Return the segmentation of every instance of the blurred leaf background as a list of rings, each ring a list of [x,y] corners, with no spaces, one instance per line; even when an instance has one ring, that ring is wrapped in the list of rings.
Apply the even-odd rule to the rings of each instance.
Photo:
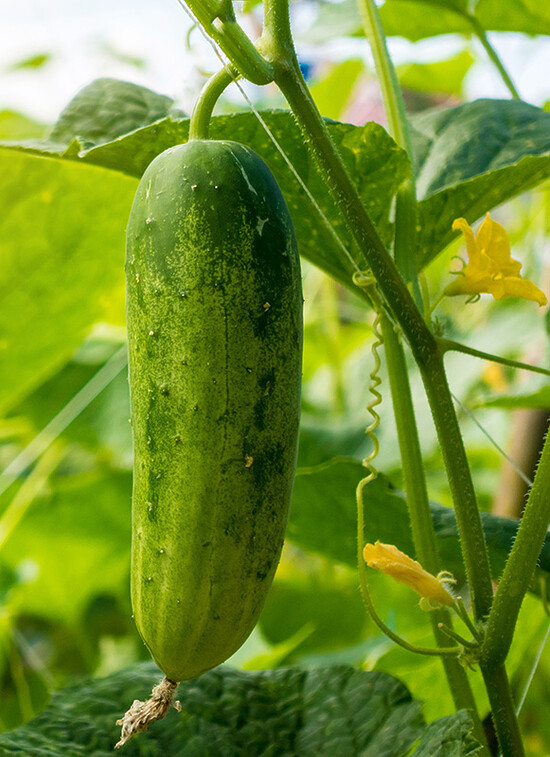
[[[119,2],[108,24],[85,40],[86,66],[71,68],[69,47],[56,48],[56,38],[10,40],[1,63],[5,85],[0,93],[0,140],[26,142],[24,150],[0,149],[0,197],[5,211],[0,218],[0,591],[0,729],[9,730],[29,720],[74,674],[106,675],[149,656],[134,630],[128,593],[132,455],[124,345],[124,227],[140,172],[162,145],[185,137],[184,117],[214,61],[196,30],[185,52],[186,18],[174,2],[173,15],[141,2],[128,28],[129,3]],[[308,669],[340,662],[394,674],[423,702],[428,722],[452,712],[452,703],[435,661],[394,649],[364,615],[354,568],[354,491],[369,444],[365,434],[372,314],[364,301],[341,283],[350,277],[316,218],[300,215],[300,197],[287,190],[301,242],[306,318],[302,423],[297,477],[285,552],[259,625],[230,664],[249,670],[296,664]],[[478,218],[482,203],[501,204],[494,216],[506,226],[524,273],[549,292],[550,196],[547,185],[550,133],[541,108],[549,97],[548,82],[535,82],[537,61],[549,51],[550,16],[543,8],[484,0],[475,5],[478,22],[493,35],[531,105],[517,113],[531,131],[500,137],[509,152],[468,174],[464,154],[421,156],[443,131],[432,108],[457,108],[477,97],[506,97],[463,16],[461,0],[450,0],[436,11],[414,0],[387,0],[382,9],[410,114],[414,114],[422,182],[425,276],[434,302],[463,251],[446,220],[467,196],[468,204],[456,211]],[[354,3],[296,2],[296,32],[304,67],[323,115],[355,126],[332,125],[333,134],[355,169],[355,177],[383,235],[390,233],[392,192],[408,170],[408,162],[383,131],[384,119],[379,93]],[[517,517],[526,491],[489,436],[532,476],[550,405],[547,382],[542,378],[453,353],[447,362],[480,501],[485,512]],[[485,297],[476,305],[444,300],[434,313],[445,335],[483,350],[534,363],[548,364],[548,323],[531,302],[495,302]],[[383,380],[378,468],[384,474],[367,494],[366,509],[372,530],[388,527],[381,514],[390,506],[403,513],[402,483],[387,379]],[[430,643],[429,622],[408,590],[373,575],[373,592],[385,622],[416,643]],[[510,665],[514,690],[520,696],[549,623],[538,599],[529,595],[523,607]],[[544,652],[521,715],[530,755],[550,752],[550,726],[543,714],[549,703],[550,651]],[[432,501],[447,507],[451,504],[438,445],[419,377],[412,368],[413,391]],[[142,87],[103,97],[105,112],[79,101],[76,124],[69,111],[53,126],[62,109],[77,90],[99,76],[131,80]],[[219,108],[218,130],[233,126],[263,153],[271,148],[236,94],[230,92]],[[335,213],[284,114],[270,122],[327,214]],[[61,3],[48,17],[52,26],[61,17],[81,35],[84,18]],[[262,109],[282,107],[277,91],[249,89]],[[479,116],[501,125],[512,111],[496,105]],[[396,542],[409,539],[405,518],[390,522]],[[246,28],[258,27],[257,9],[251,6]],[[471,679],[486,712],[478,675]],[[242,111],[239,120],[224,120],[224,113]],[[14,11],[14,29],[24,30],[18,11]],[[163,93],[162,97],[144,94],[143,85]],[[47,6],[34,3],[36,19]],[[106,2],[96,12],[108,16]]]

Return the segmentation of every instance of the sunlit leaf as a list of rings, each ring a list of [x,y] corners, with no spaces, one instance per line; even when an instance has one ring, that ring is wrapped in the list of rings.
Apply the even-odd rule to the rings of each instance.
[[[474,28],[467,15],[468,3],[464,0],[386,0],[380,8],[380,15],[386,36],[400,36],[413,41],[445,34],[457,34],[472,35]],[[550,34],[550,12],[546,4],[530,0],[478,0],[470,11],[483,30],[490,31],[521,32],[531,35]],[[352,0],[345,0],[339,3],[329,2],[322,3],[318,19],[305,38],[309,41],[321,42],[336,36],[364,35],[358,7]]]
[[[41,68],[51,61],[52,57],[50,53],[44,52],[46,53],[38,53],[24,58],[12,64],[9,68],[9,70],[14,71],[29,69],[37,69]]]
[[[44,137],[47,130],[45,126],[30,118],[17,112],[9,110],[2,110],[0,113],[0,140],[15,140],[38,139]]]
[[[332,66],[322,78],[312,83],[310,89],[319,110],[324,117],[335,119],[341,118],[352,94],[355,85],[364,68],[364,64],[362,60],[352,58]]]
[[[124,324],[124,272],[125,226],[137,182],[127,176],[95,167],[42,159],[23,154],[0,150],[0,194],[3,210],[0,220],[0,244],[2,252],[2,266],[0,272],[0,410],[11,406],[67,360],[95,322],[102,319]]]
[[[453,57],[445,60],[425,64],[417,63],[404,64],[396,69],[402,87],[419,91],[423,93],[438,93],[450,95],[459,95],[462,91],[464,79],[474,61],[472,54],[466,50]]]
[[[10,599],[18,607],[20,612],[73,623],[78,620],[91,598],[101,593],[125,594],[129,575],[129,563],[131,492],[131,480],[129,474],[100,475],[96,474],[83,474],[57,478],[53,492],[37,498],[4,545],[2,553],[3,562],[14,570],[25,563],[29,576],[26,583],[13,587]]]

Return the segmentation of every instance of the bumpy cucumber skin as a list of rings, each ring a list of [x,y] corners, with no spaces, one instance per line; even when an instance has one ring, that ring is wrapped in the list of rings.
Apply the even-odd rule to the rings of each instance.
[[[231,141],[196,141],[169,149],[152,161],[139,184],[127,230],[127,315],[134,456],[132,564],[132,604],[137,627],[152,656],[168,678],[177,681],[191,679],[225,661],[242,645],[257,621],[280,556],[295,471],[300,403],[302,335],[302,300],[300,267],[292,222],[278,186],[263,160],[247,147]]]

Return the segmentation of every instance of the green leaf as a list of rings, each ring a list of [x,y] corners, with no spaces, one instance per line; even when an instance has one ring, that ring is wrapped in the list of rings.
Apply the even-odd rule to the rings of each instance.
[[[131,757],[159,754],[179,754],[188,757],[311,757],[322,754],[343,757],[399,757],[408,751],[424,730],[419,703],[412,700],[407,690],[399,681],[384,673],[359,671],[348,667],[338,666],[308,671],[292,668],[254,672],[243,672],[222,666],[192,681],[180,684],[177,696],[182,706],[182,713],[171,710],[164,721],[155,724],[124,746],[124,753]],[[102,679],[84,680],[54,694],[50,706],[23,728],[0,735],[0,750],[4,756],[29,754],[53,757],[79,756],[110,757],[120,729],[114,724],[135,698],[146,698],[159,679],[159,671],[150,663],[145,663]]]
[[[346,571],[344,575],[326,571],[326,565],[310,566],[308,572],[285,569],[284,560],[282,566],[269,593],[260,618],[261,634],[272,644],[279,644],[292,637],[305,627],[311,627],[311,632],[299,647],[300,654],[341,649],[357,644],[362,640],[366,619],[364,607],[357,591],[357,580],[355,572]]]
[[[94,81],[79,91],[62,112],[53,128],[49,138],[52,143],[69,144],[73,138],[78,138],[82,146],[89,147],[111,141],[122,135],[160,120],[171,114],[178,116],[179,112],[174,110],[172,99],[141,86],[128,82],[103,77]]]
[[[124,324],[124,268],[125,226],[135,191],[136,180],[101,168],[47,160],[0,149],[0,199],[3,211],[0,221],[0,243],[2,251],[2,266],[0,272],[0,353],[0,412],[14,404],[68,359],[95,322],[101,319]]]
[[[546,409],[550,408],[550,386],[545,386],[534,392],[508,396],[491,397],[475,404],[478,406],[509,408],[533,408]]]
[[[445,34],[456,34],[471,35],[474,29],[465,14],[469,4],[464,0],[387,0],[380,8],[380,15],[386,37],[399,36],[413,41]],[[477,0],[471,13],[485,31],[521,32],[532,35],[550,34],[550,11],[547,4],[531,0]],[[344,2],[322,2],[316,23],[303,37],[309,42],[321,42],[336,36],[364,35],[363,29],[357,4],[352,0],[344,0]]]
[[[445,0],[441,2],[428,0],[386,0],[379,12],[386,36],[402,36],[412,41],[416,41],[429,37],[452,33],[471,34],[473,28],[460,12],[467,3],[461,1]]]
[[[427,728],[421,739],[420,744],[413,754],[413,757],[455,757],[472,757],[481,751],[480,745],[471,735],[472,725],[470,717],[466,711],[462,710],[453,715],[442,718],[431,723]]]
[[[445,60],[426,64],[414,63],[402,65],[397,68],[397,72],[401,86],[407,89],[417,90],[423,93],[438,93],[452,95],[459,95],[462,91],[464,79],[469,70],[474,62],[474,58],[469,51],[464,50],[457,55]]]
[[[387,36],[402,36],[412,41],[438,35],[455,33],[472,34],[472,27],[464,15],[468,4],[463,0],[386,0],[380,11],[381,19]],[[480,0],[474,5],[473,15],[485,31],[515,31],[533,35],[550,34],[550,12],[546,4],[528,0]]]
[[[314,82],[310,87],[311,93],[321,114],[328,118],[337,119],[341,117],[349,101],[359,77],[365,68],[362,60],[353,58],[332,66],[327,74],[320,80]]]
[[[132,456],[131,428],[129,423],[130,411],[127,370],[122,369],[110,382],[85,408],[63,433],[62,438],[84,446],[104,461],[108,458],[115,467],[130,468]],[[121,342],[92,337],[82,345],[72,360],[32,392],[19,404],[12,409],[10,415],[26,418],[37,432],[44,428],[98,372],[121,346]]]
[[[95,474],[57,476],[49,482],[53,491],[37,498],[4,545],[2,551],[2,561],[8,569],[17,570],[19,566],[25,566],[29,575],[26,581],[11,588],[10,601],[21,612],[72,623],[77,622],[92,597],[102,594],[126,595],[128,582],[131,510],[131,478],[129,474]]]
[[[48,53],[38,53],[23,59],[12,64],[9,68],[10,71],[17,71],[25,69],[38,69],[43,67],[52,60],[52,54]]]
[[[2,110],[0,113],[0,140],[15,140],[38,139],[44,137],[46,132],[46,127],[32,119],[19,113],[9,110]]]
[[[294,488],[287,534],[288,539],[302,548],[354,567],[357,559],[356,534],[356,509],[355,490],[359,480],[366,474],[363,466],[356,461],[340,459],[309,468],[298,468]],[[415,557],[405,498],[401,492],[392,489],[386,478],[380,475],[364,489],[365,526],[364,541],[391,543],[410,556]],[[443,567],[454,574],[460,584],[465,578],[460,551],[455,511],[432,502],[430,506]],[[492,570],[495,577],[500,575],[518,529],[518,521],[483,513],[481,517],[489,551]],[[539,560],[539,569],[546,574],[550,573],[550,536],[547,536]]]
[[[227,116],[213,117],[209,133],[212,139],[229,139],[249,145],[267,162],[283,192],[294,222],[301,254],[349,287],[355,268],[301,188],[261,124],[253,113],[240,113]],[[364,203],[379,232],[385,240],[389,240],[391,204],[398,187],[407,176],[410,169],[407,156],[379,124],[369,123],[362,127],[330,122],[328,128],[358,188]],[[75,137],[68,146],[49,142],[10,144],[10,148],[44,156],[95,164],[139,178],[156,155],[172,146],[185,142],[188,136],[188,120],[175,121],[170,117],[108,143],[87,150]],[[360,268],[365,267],[362,258],[357,252],[348,229],[328,192],[326,182],[317,169],[313,159],[304,147],[303,138],[293,116],[287,110],[261,113],[263,119],[346,247],[355,258]]]
[[[428,264],[457,234],[451,230],[453,219],[463,217],[471,223],[495,206],[526,190],[533,188],[550,176],[550,115],[541,109],[523,102],[504,100],[478,100],[450,109],[429,111],[412,118],[419,204],[420,227],[419,250],[423,252],[422,265]]]

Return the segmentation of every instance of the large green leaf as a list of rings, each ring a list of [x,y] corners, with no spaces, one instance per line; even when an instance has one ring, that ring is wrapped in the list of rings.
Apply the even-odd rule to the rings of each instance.
[[[443,34],[457,33],[472,34],[472,27],[463,13],[467,8],[467,0],[386,0],[380,12],[385,31],[388,36],[402,36],[414,41],[423,38]],[[473,7],[473,14],[483,29],[490,31],[515,31],[533,35],[550,34],[550,11],[547,4],[529,0],[479,0]]]
[[[0,272],[0,351],[0,411],[12,405],[68,359],[94,323],[102,318],[123,324],[124,282],[124,229],[137,183],[135,179],[97,167],[43,159],[0,149],[0,199],[3,210],[0,220],[0,241],[2,264]]]
[[[419,705],[398,680],[384,673],[359,671],[343,666],[306,670],[292,668],[254,672],[242,672],[223,666],[194,680],[181,684],[177,694],[182,706],[181,714],[172,709],[164,721],[155,724],[124,746],[124,753],[130,757],[160,754],[176,754],[187,757],[307,757],[323,754],[345,757],[403,757],[422,735],[416,754],[461,757],[475,754],[468,732],[468,716],[461,712],[425,727]],[[0,736],[1,755],[41,755],[48,757],[110,756],[120,731],[115,723],[136,696],[144,699],[159,679],[158,669],[146,662],[102,679],[80,681],[54,694],[50,705],[27,725]],[[435,745],[446,751],[428,751]]]
[[[0,113],[0,139],[5,140],[13,140],[36,139],[44,137],[47,130],[45,126],[26,116],[17,112],[9,110],[2,110]]]
[[[422,264],[426,264],[449,243],[456,233],[452,231],[452,221],[458,217],[464,217],[471,223],[488,210],[521,192],[534,187],[550,175],[550,114],[536,107],[523,102],[503,100],[478,100],[455,108],[429,111],[413,118],[414,140],[421,231],[419,241]]]

